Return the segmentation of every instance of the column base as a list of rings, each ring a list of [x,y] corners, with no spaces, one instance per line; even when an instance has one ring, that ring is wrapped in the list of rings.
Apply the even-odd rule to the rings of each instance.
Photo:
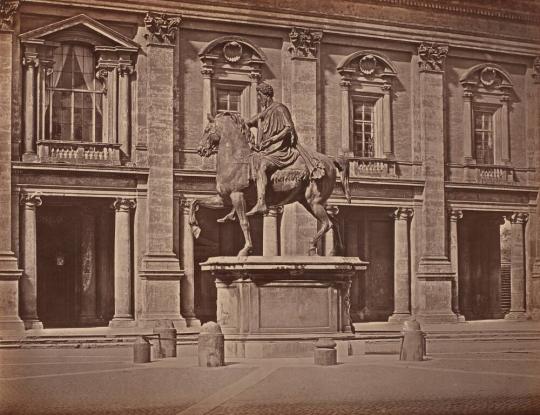
[[[36,319],[24,319],[24,328],[27,330],[41,330],[45,327],[43,327],[43,323],[40,320]]]
[[[195,317],[185,317],[185,320],[187,327],[201,327],[201,324],[200,320]]]
[[[401,323],[410,319],[411,318],[411,314],[409,313],[394,313],[388,318],[388,322],[391,323]]]
[[[530,316],[524,311],[511,311],[505,315],[504,318],[505,320],[516,321],[525,321],[530,319]]]
[[[128,328],[135,327],[136,325],[135,321],[132,317],[131,319],[125,318],[112,318],[114,319],[109,322],[109,328]]]
[[[456,314],[458,322],[466,322],[466,319],[464,315],[457,313],[459,314]]]

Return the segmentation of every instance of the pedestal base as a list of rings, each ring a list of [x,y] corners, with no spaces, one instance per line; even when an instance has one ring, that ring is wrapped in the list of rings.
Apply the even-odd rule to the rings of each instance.
[[[132,318],[113,318],[109,323],[109,328],[128,328],[135,327],[136,324],[134,319]]]
[[[530,316],[524,311],[511,311],[505,315],[504,318],[505,320],[518,321],[525,321],[530,319]]]
[[[201,269],[212,274],[216,278],[217,296],[217,319],[226,338],[226,347],[230,354],[239,357],[277,357],[311,355],[313,351],[313,344],[322,334],[336,336],[351,333],[349,313],[349,291],[352,278],[357,270],[366,270],[366,264],[357,258],[335,257],[215,257],[202,264]]]
[[[391,323],[395,323],[400,324],[410,319],[411,318],[411,314],[409,313],[394,313],[388,318],[388,322]]]

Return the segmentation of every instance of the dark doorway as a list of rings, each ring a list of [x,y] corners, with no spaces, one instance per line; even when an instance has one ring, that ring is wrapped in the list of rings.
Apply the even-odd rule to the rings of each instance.
[[[72,327],[77,324],[78,308],[77,299],[78,282],[80,278],[79,250],[80,244],[80,222],[78,210],[71,207],[54,206],[56,207],[40,207],[37,217],[37,298],[38,314],[43,323],[45,328],[62,327]]]

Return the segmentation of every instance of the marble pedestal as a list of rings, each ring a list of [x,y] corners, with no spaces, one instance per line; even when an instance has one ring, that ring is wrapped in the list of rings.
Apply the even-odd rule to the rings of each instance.
[[[201,264],[202,271],[211,272],[216,281],[217,293],[217,319],[225,336],[225,352],[227,356],[252,358],[271,357],[295,357],[313,354],[313,343],[320,337],[332,337],[340,340],[352,337],[349,315],[350,300],[349,292],[352,279],[356,270],[365,270],[368,264],[355,257],[254,256],[250,257],[214,257]]]

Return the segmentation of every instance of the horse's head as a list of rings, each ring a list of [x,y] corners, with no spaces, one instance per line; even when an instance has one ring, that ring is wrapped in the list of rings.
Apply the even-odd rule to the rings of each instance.
[[[216,124],[215,119],[211,114],[208,114],[208,123],[205,129],[204,129],[202,138],[197,149],[198,154],[203,157],[208,157],[216,152],[218,148],[221,137],[221,133],[218,128]]]

